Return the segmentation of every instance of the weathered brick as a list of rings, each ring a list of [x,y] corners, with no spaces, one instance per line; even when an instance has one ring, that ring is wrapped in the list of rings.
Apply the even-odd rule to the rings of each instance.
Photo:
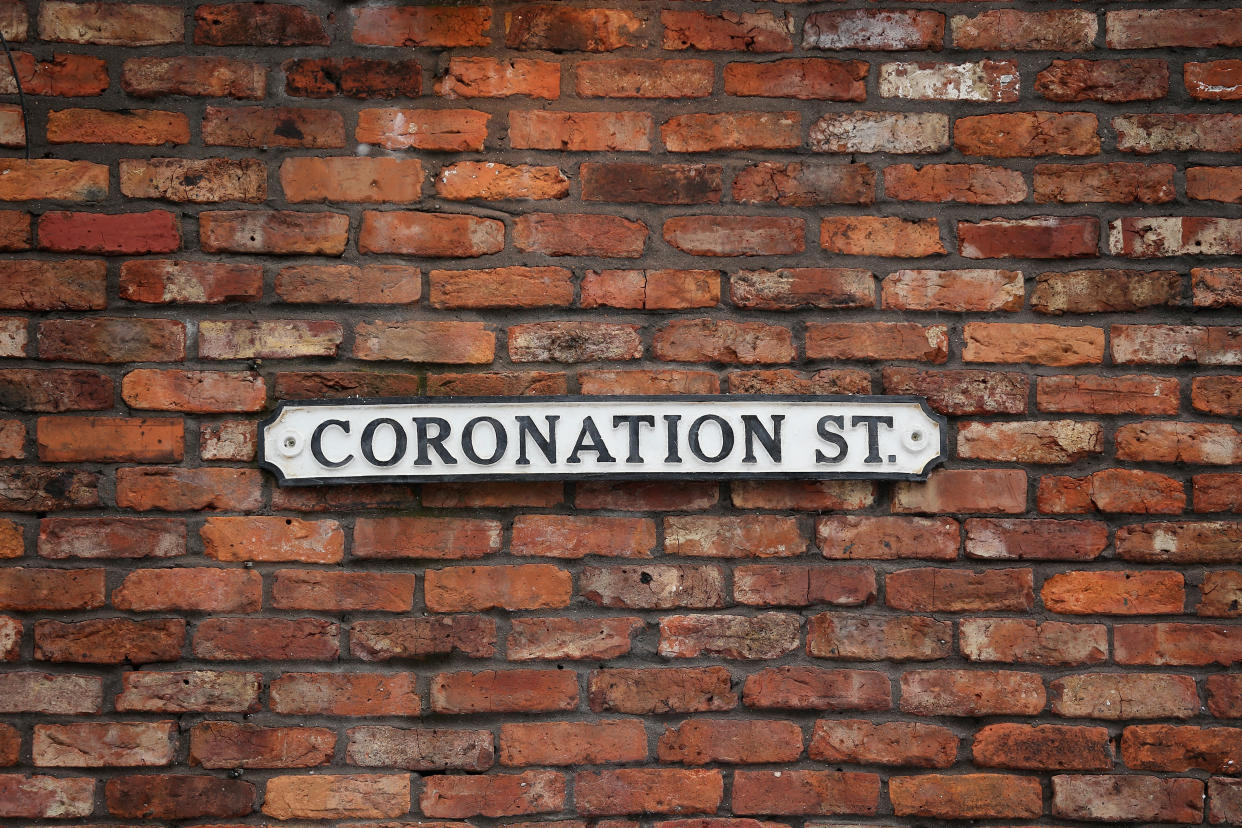
[[[281,820],[306,819],[390,818],[405,815],[411,808],[411,777],[407,774],[355,774],[351,775],[294,775],[273,777],[266,782],[262,811],[266,815]]]
[[[1073,624],[1049,621],[1044,622],[1022,619],[964,619],[959,622],[959,648],[963,657],[972,662],[1022,663],[1049,666],[1062,666],[1098,663],[1106,660],[1108,649],[1107,629],[1104,625]],[[1053,705],[1056,710],[1058,683],[1053,684]]]
[[[265,95],[268,68],[259,63],[234,58],[210,56],[206,57],[177,55],[170,57],[143,57],[126,59],[122,68],[121,85],[125,92],[137,98],[156,98],[168,95],[182,95],[198,97],[225,97],[247,100],[261,100]]]
[[[208,517],[200,531],[206,556],[220,561],[298,561],[310,563],[333,563],[343,558],[344,536],[336,521],[309,521],[287,518],[252,516],[248,517]]]
[[[396,253],[435,257],[462,257],[479,256],[497,252],[503,247],[504,227],[500,221],[461,214],[443,214],[412,212],[383,212],[367,211],[364,215],[358,242],[360,253]]]
[[[544,564],[486,567],[464,566],[426,571],[424,585],[425,599],[428,609],[434,612],[479,611],[498,608],[509,610],[541,609],[563,607],[569,603],[572,587],[569,573],[557,567]]]
[[[1074,59],[1070,60],[1053,60],[1050,65],[1036,75],[1035,90],[1046,99],[1060,102],[1095,101],[1110,103],[1157,100],[1167,96],[1169,85],[1169,65],[1162,59],[1093,60]],[[1186,64],[1188,73],[1194,64]]]
[[[1183,772],[1196,769],[1219,774],[1234,774],[1239,761],[1240,732],[1235,728],[1209,728],[1163,725],[1140,725],[1126,727],[1121,738],[1121,756],[1127,767],[1136,770]]]
[[[975,370],[950,370],[942,371],[900,367],[884,367],[882,374],[885,393],[894,394],[911,394],[926,397],[930,406],[936,411],[947,414],[1022,413],[1026,412],[1029,380],[1023,373]]]
[[[1050,464],[1066,464],[1103,451],[1102,440],[1102,427],[1097,423],[1068,420],[1030,421],[1008,423],[961,422],[958,430],[957,453],[960,458],[1006,462]]]
[[[1175,562],[1181,564],[1199,563],[1208,564],[1236,563],[1242,561],[1242,554],[1238,549],[1238,541],[1242,536],[1242,523],[1205,521],[1201,522],[1164,522],[1132,524],[1119,529],[1115,540],[1118,556],[1125,560],[1149,563]]]
[[[561,67],[559,63],[518,58],[502,59],[487,57],[451,57],[448,62],[447,68],[435,87],[436,94],[449,99],[462,98],[499,98],[519,95],[537,99],[554,100],[560,96]]]
[[[65,109],[49,111],[46,130],[48,142],[52,144],[80,143],[87,144],[118,144],[148,146],[157,146],[165,144],[187,144],[190,140],[188,117],[184,113],[139,109],[108,111],[92,109]]]
[[[1237,625],[1221,624],[1216,625],[1167,622],[1158,624],[1134,625],[1117,625],[1114,629],[1114,657],[1118,664],[1133,665],[1163,665],[1202,666],[1212,664],[1227,666],[1242,661],[1242,630]]]
[[[944,15],[938,12],[922,11],[857,9],[857,10],[812,13],[806,18],[803,29],[802,49],[891,51],[898,50],[938,50],[942,48],[945,25]]]
[[[1057,573],[1046,580],[1041,590],[1041,598],[1048,611],[1062,614],[1095,615],[1134,615],[1179,614],[1184,610],[1185,594],[1182,574],[1173,572],[1121,571],[1099,572],[1074,571]]]
[[[741,394],[870,394],[872,390],[869,373],[858,369],[824,369],[819,371],[802,373],[791,369],[760,369],[762,370],[734,371],[728,374],[729,392]]]
[[[709,60],[654,60],[633,58],[629,59],[599,59],[580,63],[575,67],[576,91],[579,97],[637,98],[644,99],[677,98],[698,98],[710,95],[714,85],[714,68]]]
[[[861,510],[875,502],[876,489],[873,483],[865,481],[809,481],[801,480],[787,481],[773,480],[753,481],[735,481],[730,485],[732,505],[740,509],[766,509],[820,511],[825,510]]]
[[[635,111],[603,112],[574,112],[539,110],[509,112],[509,144],[514,149],[528,149],[570,151],[648,151],[651,147],[650,139],[654,122],[651,113]]]
[[[836,559],[868,559],[889,560],[914,558],[918,559],[951,560],[958,556],[960,525],[951,518],[924,518],[844,516],[819,518],[816,522],[816,543],[825,558]]]
[[[578,375],[581,392],[586,395],[651,394],[683,393],[690,394],[720,394],[720,381],[716,374],[708,371],[666,369],[662,370],[640,370],[630,371],[596,370],[582,371]]]
[[[9,818],[41,819],[46,818],[88,818],[94,808],[95,779],[89,778],[60,778],[48,776],[17,774],[0,774],[0,815]]]
[[[715,813],[723,800],[723,780],[720,770],[672,769],[621,769],[576,773],[574,781],[576,806],[579,813],[590,816],[624,814]]]
[[[1037,818],[1043,813],[1043,790],[1039,779],[1013,775],[991,774],[973,774],[951,775],[928,774],[917,776],[894,777],[890,781],[889,790],[895,814],[899,816],[915,816],[945,819],[1016,818]]]
[[[41,521],[38,539],[38,554],[42,557],[54,559],[79,558],[163,558],[184,555],[186,550],[186,534],[185,521],[178,519],[119,517],[101,518],[46,518]]]
[[[131,3],[122,4],[65,2],[61,0],[50,0],[40,6],[38,18],[39,37],[43,40],[109,46],[148,46],[183,42],[184,24],[182,10],[174,6]]]
[[[643,714],[674,712],[683,713],[730,710],[737,706],[738,696],[730,690],[730,674],[722,666],[697,668],[677,668],[601,669],[590,673],[588,684],[588,698],[590,709],[596,712],[613,712]]]
[[[966,571],[942,568],[918,568],[895,571],[885,575],[886,602],[889,607],[912,612],[931,612],[1028,611],[1034,606],[1033,577],[1031,569],[1011,569]]]
[[[251,782],[201,775],[161,774],[113,777],[105,784],[105,796],[108,812],[113,816],[134,819],[175,819],[244,817],[252,812],[255,802],[255,787]]]
[[[508,165],[489,162],[459,162],[442,168],[435,184],[437,193],[443,198],[457,200],[561,199],[569,194],[569,179],[555,166]]]
[[[1079,112],[1020,112],[963,117],[956,120],[954,126],[954,144],[963,154],[1005,158],[1059,155],[1081,156],[1098,154],[1100,150],[1097,119],[1094,114]]]
[[[0,711],[7,714],[22,713],[38,713],[54,715],[70,715],[99,714],[102,710],[103,699],[102,680],[99,676],[87,676],[62,673],[52,674],[11,670],[7,670],[0,674]]]
[[[569,671],[522,669],[473,673],[440,673],[431,678],[430,696],[432,709],[437,713],[458,714],[493,712],[545,712],[574,710],[578,708],[579,694],[576,675]]]
[[[1163,778],[1133,775],[1061,775],[1052,777],[1052,814],[1061,818],[1119,822],[1164,822],[1197,823],[1203,819],[1205,785],[1201,780],[1182,778]]]
[[[353,540],[353,556],[360,558],[392,559],[397,558],[430,559],[478,558],[500,550],[501,526],[497,521],[480,519],[421,517],[414,518],[390,517],[386,518],[360,518],[356,521]]]
[[[403,47],[460,47],[487,46],[492,42],[488,34],[492,17],[492,9],[487,6],[395,6],[365,7],[349,10],[353,19],[352,40],[358,45]]]
[[[1242,20],[1242,9],[1152,9],[1115,11],[1106,13],[1106,44],[1110,49],[1135,49],[1174,46],[1205,48],[1242,45],[1242,39],[1238,35],[1238,25]]]
[[[1099,224],[1095,217],[1071,217],[1040,216],[1027,219],[989,219],[977,223],[957,222],[960,253],[967,258],[1018,258],[1053,259],[1098,256]]]
[[[209,618],[198,625],[192,641],[192,651],[195,658],[226,661],[283,660],[334,661],[339,653],[339,630],[336,624],[318,619],[253,618]]]
[[[1142,203],[1163,203],[1173,201],[1175,196],[1174,177],[1175,166],[1169,164],[1149,165],[1126,163],[1103,163],[1099,164],[1042,164],[1035,167],[1033,179],[1034,200],[1040,203],[1056,202],[1065,203],[1089,202]]]
[[[875,574],[871,567],[842,565],[829,568],[784,565],[776,566],[755,566],[739,566],[734,571],[734,598],[738,603],[755,606],[809,606],[813,605],[858,606],[872,602],[876,594]]]
[[[800,642],[801,619],[796,616],[779,613],[765,613],[756,616],[706,615],[682,616],[665,616],[660,622],[659,655],[667,657],[693,658],[704,654],[730,659],[766,659],[777,658],[794,650]]]
[[[862,61],[846,61],[816,58],[797,58],[766,62],[733,62],[726,64],[723,73],[726,94],[744,97],[778,97],[808,100],[863,101],[866,97],[865,83],[869,68],[867,63]]]
[[[0,306],[6,309],[38,311],[63,310],[102,310],[106,305],[106,264],[97,260],[64,260],[53,262],[17,259],[5,261],[6,279],[0,285]]]
[[[1183,71],[1184,84],[1192,98],[1203,100],[1242,100],[1242,61],[1230,59],[1205,62],[1188,62],[1184,64]]]
[[[482,149],[487,138],[490,114],[471,109],[364,109],[359,113],[355,139],[365,144],[377,144],[387,149],[404,149],[411,148],[432,151],[452,152]]]
[[[50,200],[71,201],[100,201],[107,197],[109,189],[107,166],[83,161],[69,161],[57,159],[43,159],[25,160],[13,158],[0,161],[0,175],[4,175],[0,187],[0,201]]]
[[[172,764],[176,747],[175,723],[170,721],[136,723],[80,723],[61,725],[35,725],[32,742],[32,762],[37,767],[117,767],[162,766]]]
[[[137,621],[121,618],[109,618],[66,623],[47,619],[36,622],[34,632],[36,659],[57,662],[113,664],[127,663],[136,664],[179,660],[185,639],[186,621],[179,619]]]
[[[268,727],[225,721],[210,721],[195,726],[190,733],[188,765],[214,769],[227,768],[298,768],[322,765],[331,761],[336,735],[330,729],[313,727]]]
[[[1238,487],[1240,475],[1223,473],[1221,474],[1199,474],[1192,477],[1193,503],[1195,512],[1242,512],[1242,491]]]
[[[897,513],[939,513],[972,512],[1023,514],[1026,510],[1027,474],[1021,470],[960,469],[933,471],[925,483],[898,483],[894,489],[893,511]]]
[[[421,65],[415,60],[393,61],[363,58],[328,58],[293,59],[283,63],[286,93],[294,97],[331,98],[340,95],[361,99],[383,99],[399,97],[418,97],[422,92]]]
[[[885,193],[887,197],[905,201],[957,202],[979,204],[1008,204],[1021,202],[1027,197],[1028,189],[1022,173],[1006,168],[975,164],[936,164],[919,167],[909,164],[897,164],[886,167],[884,171]]]
[[[308,10],[293,5],[250,2],[234,2],[198,6],[195,10],[194,42],[199,45],[222,46],[328,46],[330,41],[320,17]]]
[[[596,619],[536,618],[527,619],[516,618],[511,621],[511,631],[506,642],[507,653],[509,661],[553,660],[603,660],[625,655],[631,650],[631,635],[645,625],[639,618],[621,618]]]
[[[812,151],[831,153],[877,153],[922,154],[938,153],[949,147],[949,117],[940,113],[925,113],[853,111],[846,113],[834,113],[823,116],[811,127],[808,140]]]
[[[485,771],[494,764],[493,734],[485,730],[429,729],[405,729],[393,727],[368,726],[352,728],[348,731],[347,760],[349,764],[366,767],[385,767],[419,771],[448,770]]]
[[[21,567],[0,569],[0,610],[31,611],[62,611],[102,608],[104,601],[104,569],[58,569]]]
[[[611,307],[656,310],[707,307],[714,307],[720,303],[720,277],[718,271],[710,270],[587,270],[581,281],[580,302],[581,307]]]
[[[779,53],[793,51],[793,20],[790,14],[764,11],[750,12],[725,12],[719,15],[711,15],[697,11],[683,11],[663,10],[660,17],[663,28],[663,46],[664,50],[732,51],[762,53]]]
[[[211,211],[199,215],[200,245],[204,252],[291,255],[321,255],[338,256],[342,254],[348,239],[350,220],[346,214],[325,212],[267,211]]]
[[[410,658],[418,659],[459,653],[468,657],[487,658],[494,655],[497,637],[495,620],[477,615],[460,615],[388,620],[357,621],[352,625],[350,636],[350,653],[363,661],[378,662]]]
[[[216,612],[255,612],[260,608],[262,585],[260,573],[243,570],[194,567],[173,569],[137,569],[130,572],[112,593],[112,605],[118,609],[144,612],[177,610]]]
[[[510,358],[516,362],[561,362],[568,363],[638,359],[642,356],[643,346],[638,333],[638,326],[600,322],[587,321],[583,322],[539,322],[514,326],[508,329],[508,346]]]
[[[801,219],[779,217],[708,216],[680,216],[666,220],[663,229],[663,239],[674,247],[692,255],[703,256],[743,256],[786,255],[802,252],[804,248],[804,223]]]
[[[178,202],[209,203],[236,201],[259,203],[266,199],[266,168],[260,161],[253,159],[238,161],[220,158],[197,160],[156,158],[145,160],[121,160],[120,165],[120,185],[122,193],[131,198],[159,199]]]
[[[98,489],[100,476],[96,473],[76,471],[62,467],[28,467],[0,469],[0,507],[7,511],[38,512],[97,507],[101,502]]]
[[[1182,482],[1154,472],[1125,469],[1105,469],[1083,478],[1059,477],[1048,476],[1041,478],[1037,496],[1037,506],[1042,513],[1086,513],[1096,510],[1107,512],[1179,514],[1185,509],[1186,501]]]
[[[1188,463],[1212,465],[1230,465],[1236,463],[1242,454],[1242,434],[1232,426],[1225,424],[1210,424],[1170,421],[1146,421],[1121,426],[1116,435],[1116,451],[1118,459],[1173,463]]]
[[[563,7],[553,4],[530,4],[518,7],[505,14],[505,44],[509,49],[528,50],[606,52],[632,46],[646,46],[647,38],[641,33],[647,18],[622,9],[587,8],[583,9]]]
[[[906,672],[901,679],[901,708],[904,712],[920,715],[967,716],[1010,715],[1038,715],[1045,707],[1045,693],[1042,679],[1038,674],[1010,671],[943,670],[918,670]]]
[[[946,362],[948,354],[947,326],[942,325],[925,326],[909,322],[843,323],[811,323],[806,325],[806,356],[810,359],[840,359],[874,361],[907,360],[937,363]]]
[[[741,112],[712,113],[679,115],[669,119],[660,127],[661,139],[669,152],[702,152],[743,151],[773,149],[792,149],[801,145],[801,115],[795,111],[773,112]]]
[[[1104,347],[1104,331],[1100,328],[1081,326],[1061,326],[1046,324],[999,323],[971,322],[964,326],[965,345],[962,358],[967,362],[1025,363],[1058,366],[1068,366],[1102,362]]]
[[[881,303],[883,307],[906,310],[990,311],[1015,311],[1021,308],[1024,296],[1022,273],[1015,271],[993,270],[901,270],[889,274],[881,284]]]
[[[197,712],[225,712],[244,713],[257,711],[259,707],[259,694],[262,681],[260,673],[226,672],[196,670],[167,672],[147,671],[128,671],[121,674],[123,689],[115,698],[117,712],[151,712],[174,713]]]
[[[1020,82],[1017,64],[1011,61],[984,60],[977,63],[885,63],[880,67],[879,90],[882,97],[918,100],[938,100],[984,102],[1013,102],[1018,100]]]
[[[416,677],[415,673],[285,673],[271,682],[270,703],[273,712],[290,715],[321,715],[363,717],[386,716],[418,716],[420,712],[420,700],[415,688]]]
[[[205,145],[264,148],[275,147],[294,148],[298,147],[326,149],[343,147],[345,143],[344,119],[341,113],[333,110],[289,107],[267,108],[258,106],[230,108],[207,106],[202,123],[202,140]]]
[[[861,256],[904,257],[922,257],[945,253],[938,220],[934,218],[920,219],[908,219],[886,216],[852,216],[848,217],[824,217],[820,225],[820,244],[827,252]]]
[[[807,653],[814,657],[844,660],[871,661],[909,661],[934,660],[947,656],[951,650],[953,624],[923,617],[909,616],[890,617],[830,612],[811,617],[807,634]]]
[[[812,739],[808,747],[808,756],[818,762],[942,768],[952,765],[955,760],[958,748],[958,737],[947,728],[919,723],[897,722],[876,723],[862,720],[832,720],[823,719],[815,723]]]
[[[353,610],[400,612],[411,610],[416,576],[412,573],[383,573],[307,570],[277,570],[272,581],[271,605],[278,609],[346,612]]]
[[[153,304],[175,303],[180,304],[213,304],[256,301],[262,294],[262,268],[256,265],[216,262],[197,262],[160,259],[142,259],[122,262],[119,293],[122,298],[130,301]]]
[[[1044,12],[1030,12],[1007,9],[983,12],[973,17],[955,15],[951,20],[953,44],[956,49],[993,51],[1026,50],[1070,52],[1091,50],[1098,31],[1097,14],[1086,10],[1056,10]]]
[[[669,609],[682,607],[700,609],[720,607],[724,605],[724,572],[720,567],[708,566],[654,564],[642,566],[588,567],[580,571],[578,578],[578,594],[590,602],[603,607],[648,609]]]
[[[258,470],[246,468],[205,468],[135,467],[117,469],[117,506],[138,511],[158,510],[165,511],[179,511],[208,509],[231,510],[252,510],[258,508],[262,500],[261,479]]]
[[[880,780],[878,774],[835,770],[806,770],[760,771],[738,770],[734,775],[732,809],[737,814],[816,815],[855,814],[873,815],[878,807]]]
[[[1111,119],[1111,124],[1117,135],[1117,147],[1119,151],[1140,154],[1151,154],[1168,151],[1195,151],[1236,153],[1242,146],[1242,138],[1237,130],[1242,123],[1242,115],[1226,114],[1189,114],[1156,113],[1118,116]]]
[[[363,360],[396,360],[458,364],[486,364],[492,361],[495,348],[495,334],[479,322],[431,321],[409,322],[378,322],[360,323],[355,330],[354,356]]]
[[[499,757],[501,764],[510,766],[543,765],[569,766],[641,761],[647,758],[647,739],[641,720],[625,719],[583,723],[573,722],[550,722],[534,724],[510,723],[502,725],[500,733],[501,747]]]
[[[309,320],[215,321],[205,320],[199,323],[199,357],[205,359],[223,360],[230,359],[265,358],[275,359],[314,356],[334,356],[343,336],[340,324],[329,320]]]

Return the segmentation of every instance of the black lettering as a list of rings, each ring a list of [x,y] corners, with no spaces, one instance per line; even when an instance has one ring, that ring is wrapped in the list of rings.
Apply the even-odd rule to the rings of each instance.
[[[781,426],[785,415],[771,415],[772,425],[772,432],[767,432],[756,415],[744,414],[742,418],[744,429],[744,456],[742,462],[752,464],[757,462],[754,452],[754,441],[756,437],[773,462],[780,464],[782,459]]]
[[[546,436],[539,432],[530,416],[520,415],[515,418],[519,427],[519,454],[516,465],[529,465],[530,461],[527,457],[527,447],[526,440],[528,435],[543,453],[548,462],[553,465],[557,464],[556,451],[556,425],[560,415],[544,415],[548,425],[548,432]]]
[[[616,415],[613,419],[613,427],[617,428],[628,423],[629,452],[625,463],[639,464],[644,462],[640,454],[640,426],[645,425],[654,428],[655,420],[653,415]]]
[[[700,460],[711,463],[719,462],[725,458],[732,452],[735,441],[733,431],[728,422],[718,415],[708,414],[697,418],[693,423],[688,433],[688,444],[691,452]],[[721,431],[721,448],[717,455],[710,457],[703,452],[700,440],[700,429],[705,422],[715,422]]]
[[[883,425],[891,430],[894,422],[891,416],[865,415],[852,417],[851,427],[856,427],[861,424],[866,425],[868,437],[868,453],[863,462],[867,464],[877,464],[883,462],[879,450],[878,427]]]
[[[820,418],[817,424],[818,437],[838,448],[837,454],[830,457],[820,450],[816,450],[815,457],[817,463],[829,464],[843,462],[848,452],[848,444],[842,435],[828,430],[828,424],[834,425],[838,429],[844,429],[844,416],[827,415]]]
[[[609,453],[601,435],[591,416],[586,416],[583,420],[581,429],[572,451],[566,462],[571,463],[580,463],[579,453],[583,451],[594,451],[597,455],[597,463],[616,463],[615,458]]]
[[[334,419],[324,421],[316,427],[312,434],[310,445],[312,455],[319,464],[327,468],[338,468],[347,464],[354,459],[354,455],[350,454],[340,461],[330,461],[323,452],[322,441],[324,431],[329,427],[334,426],[338,427],[347,435],[350,431],[350,423],[343,420]]]
[[[457,464],[457,460],[442,446],[451,433],[451,427],[447,420],[437,417],[414,417],[413,421],[415,425],[417,452],[414,465],[419,466],[431,465],[428,452],[429,448],[435,451],[439,456],[441,462],[447,465]],[[429,434],[429,426],[436,426],[436,434]]]
[[[497,463],[507,449],[508,437],[503,425],[496,419],[484,416],[474,418],[467,422],[462,433],[462,450],[472,462],[483,465],[489,465]],[[479,423],[487,423],[492,427],[495,437],[495,445],[494,452],[489,458],[484,458],[476,453],[473,440],[473,432]]]
[[[407,446],[407,437],[405,431],[397,421],[390,418],[378,418],[368,423],[361,434],[361,450],[367,461],[376,466],[390,466],[395,464],[404,456]],[[392,456],[386,460],[379,460],[374,453],[374,436],[381,425],[388,425],[394,434],[395,444]]]
[[[679,451],[678,441],[679,423],[682,415],[664,415],[666,426],[667,455],[664,461],[667,464],[680,464],[682,461]]]

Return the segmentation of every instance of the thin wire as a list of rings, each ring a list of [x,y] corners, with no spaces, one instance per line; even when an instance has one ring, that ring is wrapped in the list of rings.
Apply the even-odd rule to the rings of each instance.
[[[23,133],[24,137],[25,159],[30,160],[29,132],[27,112],[23,89],[11,51],[2,30],[0,30],[0,42],[7,57],[13,79],[16,85],[22,117]]]

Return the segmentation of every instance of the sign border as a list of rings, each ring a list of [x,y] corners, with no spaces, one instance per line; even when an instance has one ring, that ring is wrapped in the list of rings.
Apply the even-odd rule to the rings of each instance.
[[[676,402],[765,401],[849,403],[858,402],[873,404],[886,402],[917,403],[926,415],[940,425],[940,444],[938,456],[918,473],[892,472],[846,472],[826,470],[822,472],[750,472],[725,475],[726,479],[826,480],[839,479],[925,481],[932,470],[946,462],[948,451],[948,417],[932,410],[925,397],[910,395],[799,395],[795,394],[631,395],[579,395],[564,395],[352,397],[333,399],[280,400],[272,413],[258,422],[257,459],[258,467],[271,472],[281,487],[337,485],[341,484],[392,483],[409,484],[447,482],[460,483],[535,480],[594,480],[691,480],[720,479],[722,475],[701,476],[643,472],[596,472],[569,475],[553,473],[520,474],[339,476],[289,479],[266,457],[264,431],[278,420],[286,407],[321,406],[360,406],[380,404],[413,405],[507,402],[604,402],[608,400]]]

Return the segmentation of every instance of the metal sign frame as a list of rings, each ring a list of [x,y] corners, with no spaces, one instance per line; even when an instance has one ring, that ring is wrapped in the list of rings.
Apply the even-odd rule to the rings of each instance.
[[[257,454],[258,466],[272,473],[281,486],[312,486],[344,484],[548,480],[610,480],[791,479],[835,480],[840,479],[924,481],[932,469],[944,463],[948,452],[948,422],[946,417],[933,411],[923,397],[908,395],[807,395],[717,394],[713,395],[606,395],[402,397],[282,400],[269,416],[260,421]],[[339,475],[289,478],[269,456],[266,437],[269,429],[278,423],[287,408],[317,407],[360,408],[379,405],[422,406],[508,403],[552,404],[578,402],[605,404],[609,401],[676,403],[681,402],[706,402],[725,403],[742,402],[863,404],[867,409],[894,403],[917,403],[925,416],[939,428],[938,452],[917,472],[878,472],[825,470],[803,471],[709,472],[630,472],[622,471],[546,473]]]

